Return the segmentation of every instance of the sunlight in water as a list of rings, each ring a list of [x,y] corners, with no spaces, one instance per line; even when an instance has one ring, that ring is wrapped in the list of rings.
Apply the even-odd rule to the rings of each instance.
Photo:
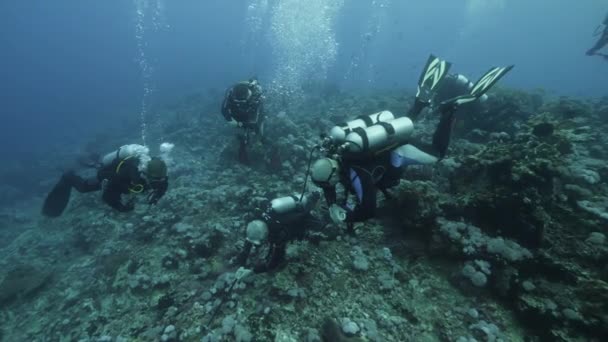
[[[357,52],[353,53],[349,62],[348,67],[343,77],[343,81],[361,81],[366,82],[370,85],[374,83],[375,71],[375,65],[371,61],[374,57],[374,44],[376,43],[381,32],[385,30],[388,23],[388,18],[390,14],[392,0],[373,0],[370,7],[369,16],[364,29],[360,37],[360,46]]]
[[[283,0],[277,2],[271,10],[269,35],[273,53],[275,57],[274,75],[269,90],[279,98],[289,99],[291,103],[299,101],[302,97],[301,85],[307,81],[325,80],[328,69],[335,61],[338,50],[334,29],[336,17],[343,5],[344,0],[312,0],[304,2],[297,0]]]

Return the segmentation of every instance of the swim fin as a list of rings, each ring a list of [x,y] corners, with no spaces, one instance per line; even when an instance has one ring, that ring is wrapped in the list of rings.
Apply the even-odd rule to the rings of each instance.
[[[63,212],[67,206],[69,202],[72,187],[70,183],[64,175],[60,180],[46,197],[42,210],[42,215],[49,217],[59,217]]]
[[[428,59],[423,71],[420,76],[418,83],[416,96],[414,105],[407,115],[410,116],[416,117],[421,112],[423,108],[429,105],[434,91],[447,74],[452,64],[431,54]]]
[[[439,112],[444,113],[450,111],[455,111],[461,105],[475,101],[482,96],[501,78],[515,66],[513,65],[506,67],[493,67],[480,78],[473,86],[469,94],[462,95],[443,101],[439,106]]]
[[[493,67],[480,78],[473,86],[469,94],[477,98],[481,97],[484,94],[500,79],[514,67],[514,64],[506,67]]]

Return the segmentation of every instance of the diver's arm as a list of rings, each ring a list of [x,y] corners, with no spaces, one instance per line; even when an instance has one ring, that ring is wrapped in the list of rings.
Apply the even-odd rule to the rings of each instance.
[[[148,203],[151,204],[155,204],[163,197],[166,192],[168,188],[168,178],[166,178],[162,181],[155,182],[153,187],[151,187],[151,192],[149,196],[148,197]]]
[[[262,121],[265,114],[265,109],[263,101],[261,99],[258,101],[257,108],[257,113],[259,117],[257,118]]]
[[[296,210],[300,213],[304,215],[305,215],[309,214],[311,210],[315,207],[319,200],[321,196],[320,192],[316,191],[314,191],[310,193],[305,195],[302,199],[302,200],[297,202],[296,205]]]
[[[221,112],[226,121],[232,121],[232,119],[229,107],[229,100],[231,92],[230,88],[228,91],[227,89],[221,108]]]
[[[245,244],[242,251],[241,252],[238,256],[236,260],[237,265],[245,267],[247,264],[248,259],[253,245],[250,241],[245,241]]]
[[[134,206],[132,202],[128,202],[126,205],[122,203],[121,199],[121,195],[119,191],[114,190],[110,184],[103,193],[102,198],[104,202],[116,210],[122,212],[129,212],[133,210]]]

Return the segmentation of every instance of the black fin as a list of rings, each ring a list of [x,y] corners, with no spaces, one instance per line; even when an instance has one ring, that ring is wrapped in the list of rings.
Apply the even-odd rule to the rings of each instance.
[[[416,95],[416,99],[423,102],[429,102],[433,94],[433,92],[441,82],[447,74],[452,64],[431,54],[428,59],[426,64],[420,76],[418,83],[418,87]]]
[[[470,93],[452,98],[444,101],[439,105],[440,112],[444,113],[448,111],[455,111],[459,106],[476,100],[482,96],[508,72],[515,66],[513,65],[506,67],[493,67],[480,78],[473,86]]]
[[[49,217],[59,217],[63,212],[67,206],[70,198],[72,186],[63,176],[62,179],[58,182],[47,196],[44,203],[42,210],[42,215]]]
[[[506,67],[493,67],[487,72],[475,83],[471,89],[470,95],[471,95],[477,98],[481,97],[484,94],[500,79],[514,67],[514,64]]]

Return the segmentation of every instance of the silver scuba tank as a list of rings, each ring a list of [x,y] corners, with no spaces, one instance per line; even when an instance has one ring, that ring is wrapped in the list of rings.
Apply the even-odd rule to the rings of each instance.
[[[275,214],[282,215],[289,213],[293,211],[297,208],[297,204],[298,202],[296,198],[292,196],[283,197],[274,199],[270,203],[270,207],[271,213]]]
[[[294,196],[287,196],[274,199],[270,202],[268,213],[271,219],[284,223],[291,223],[301,218],[305,214],[309,212],[316,203],[320,196],[312,196],[311,194],[303,196],[301,203],[298,197]]]
[[[413,121],[407,117],[401,117],[387,122],[381,122],[366,128],[359,128],[350,133],[346,136],[345,151],[349,153],[375,152],[393,145],[399,145],[405,143],[413,131]]]
[[[373,125],[379,122],[386,122],[394,119],[394,115],[389,111],[385,110],[372,114],[358,117],[357,119],[346,122],[346,123],[335,126],[331,129],[329,135],[333,142],[339,144],[344,142],[347,136],[353,129],[358,128],[365,128]]]
[[[270,202],[270,206],[268,211],[268,215],[271,220],[282,224],[289,223],[296,221],[302,215],[301,205],[299,205],[298,200],[295,196],[287,196],[283,197],[274,199]]]

